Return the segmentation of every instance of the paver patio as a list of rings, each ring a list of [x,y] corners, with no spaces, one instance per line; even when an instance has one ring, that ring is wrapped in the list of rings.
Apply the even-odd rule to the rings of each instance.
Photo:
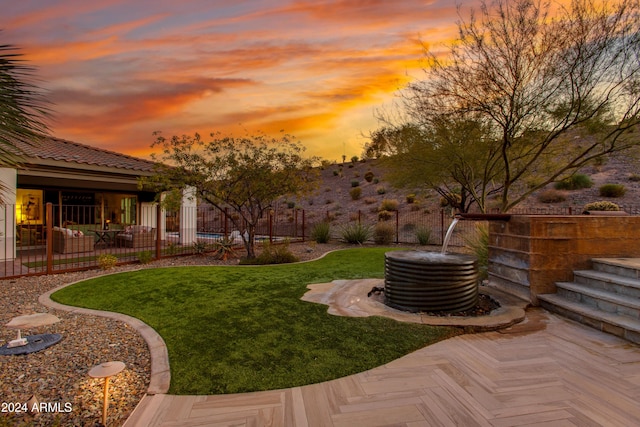
[[[562,318],[538,308],[528,309],[525,321],[504,330],[459,336],[419,350],[386,365],[355,375],[323,383],[281,390],[231,395],[205,396],[178,396],[159,394],[146,396],[124,426],[219,426],[242,425],[299,426],[463,426],[566,425],[584,426],[593,425],[621,426],[640,425],[640,347],[615,337]]]

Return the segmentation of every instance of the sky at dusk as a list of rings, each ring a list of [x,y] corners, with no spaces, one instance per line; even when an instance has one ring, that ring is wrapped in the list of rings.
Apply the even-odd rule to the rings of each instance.
[[[366,134],[378,127],[375,111],[390,106],[398,89],[411,79],[421,78],[422,42],[435,49],[455,36],[456,4],[448,0],[298,0],[181,0],[119,0],[16,1],[2,0],[0,19],[0,43],[19,47],[30,65],[36,66],[40,86],[47,90],[56,116],[51,126],[53,136],[145,158],[152,151],[153,131],[162,131],[164,136],[220,131],[238,136],[259,131],[275,135],[282,130],[297,137],[307,148],[306,154],[334,160],[361,154]],[[463,10],[478,6],[477,0],[462,0]]]

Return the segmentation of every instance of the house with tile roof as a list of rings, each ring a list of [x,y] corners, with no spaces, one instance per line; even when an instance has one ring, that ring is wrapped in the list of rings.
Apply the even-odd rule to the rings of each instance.
[[[56,206],[52,220],[54,225],[79,224],[100,228],[109,227],[115,228],[136,224],[148,224],[155,221],[155,217],[147,214],[153,205],[155,194],[138,188],[138,181],[141,176],[153,175],[154,162],[58,138],[48,137],[33,145],[19,145],[24,154],[21,166],[17,169],[5,168],[0,169],[0,180],[4,186],[4,199],[8,204],[0,215],[0,228],[4,228],[5,246],[9,246],[12,239],[21,246],[42,243],[45,221],[45,204],[50,203]],[[16,225],[15,236],[11,236],[13,230],[12,222]]]

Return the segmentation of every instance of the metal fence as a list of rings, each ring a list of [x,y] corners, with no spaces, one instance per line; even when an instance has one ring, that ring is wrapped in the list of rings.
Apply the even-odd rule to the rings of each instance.
[[[47,204],[42,218],[34,220],[21,214],[26,211],[26,207],[11,205],[0,206],[0,277],[5,278],[29,275],[50,274],[94,268],[114,257],[116,263],[143,262],[156,258],[185,255],[212,249],[220,239],[232,237],[238,246],[242,245],[241,233],[246,229],[246,223],[230,209],[220,210],[208,205],[185,207],[175,212],[165,212],[152,203],[142,203],[132,222],[123,224],[117,220],[118,216],[105,214],[102,206],[79,206]],[[259,220],[256,227],[256,243],[291,241],[308,241],[315,226],[322,221],[330,223],[332,239],[340,239],[345,227],[358,223],[373,229],[382,223],[393,230],[393,243],[418,243],[417,234],[428,230],[431,245],[442,245],[445,235],[453,220],[451,214],[445,210],[429,212],[422,209],[389,212],[386,217],[381,219],[377,211],[358,211],[340,215],[334,211],[311,212],[284,205],[277,205]],[[473,235],[481,221],[461,221],[456,225],[449,245],[464,246],[467,239]],[[579,208],[557,208],[513,209],[512,214],[569,215],[582,213]],[[638,207],[626,207],[627,213],[640,214]]]

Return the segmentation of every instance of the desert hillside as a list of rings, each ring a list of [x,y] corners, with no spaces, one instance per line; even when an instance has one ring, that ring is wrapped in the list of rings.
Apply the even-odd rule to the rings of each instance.
[[[331,164],[321,170],[317,189],[311,194],[295,200],[282,200],[289,206],[293,205],[306,211],[307,217],[312,221],[326,216],[337,222],[344,222],[358,214],[371,220],[375,220],[384,200],[396,200],[400,214],[440,211],[440,197],[433,191],[420,188],[394,188],[385,178],[385,171],[376,160]],[[615,203],[627,210],[640,209],[640,158],[637,152],[614,156],[599,164],[583,168],[580,173],[587,175],[593,182],[593,187],[571,191],[558,191],[551,185],[535,193],[517,208],[546,208],[555,210],[566,207],[581,210],[586,203],[603,200],[607,200]],[[622,197],[603,197],[599,195],[599,187],[606,184],[622,184],[626,191]],[[553,203],[542,201],[541,193],[551,190],[565,199]],[[360,195],[355,201],[350,192],[359,191]],[[368,173],[374,176],[370,180],[366,179]],[[411,201],[411,195],[415,195],[415,200]]]

